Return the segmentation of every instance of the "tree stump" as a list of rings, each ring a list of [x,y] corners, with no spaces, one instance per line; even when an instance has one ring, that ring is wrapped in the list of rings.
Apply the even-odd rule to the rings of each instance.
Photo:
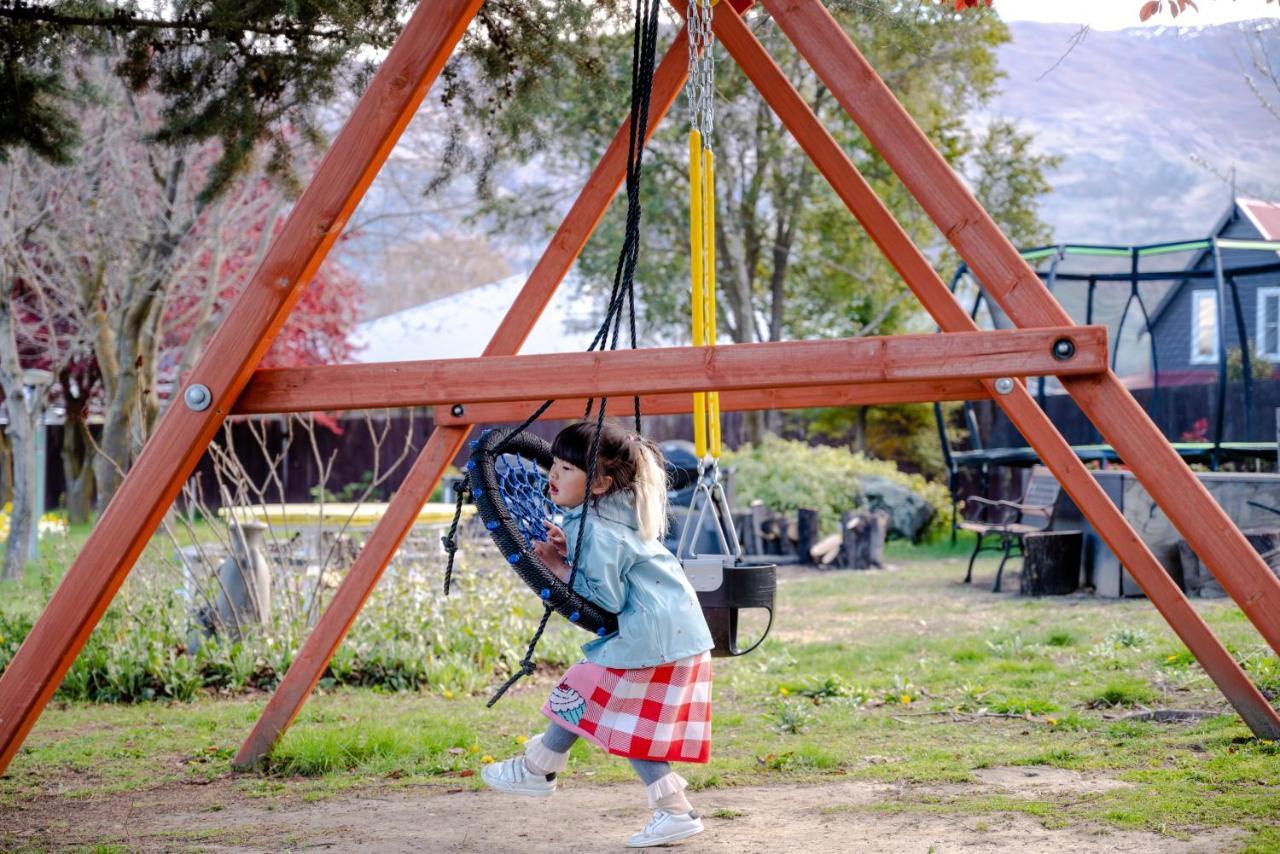
[[[744,554],[753,555],[762,553],[757,530],[753,522],[753,514],[748,511],[734,511],[733,516],[733,523],[738,536]]]
[[[1083,534],[1079,531],[1045,531],[1024,534],[1022,548],[1024,554],[1019,593],[1032,596],[1069,594],[1078,588],[1083,540]]]
[[[796,552],[803,563],[809,563],[813,561],[812,550],[820,538],[819,521],[819,511],[814,509],[800,508],[797,512],[797,525]]]
[[[840,558],[840,564],[843,568],[862,569],[883,567],[883,550],[889,523],[889,515],[880,510],[873,513],[846,511],[842,517],[842,546]]]
[[[1224,598],[1226,593],[1208,568],[1200,561],[1185,540],[1180,540],[1178,546],[1179,559],[1182,568],[1184,588],[1188,594],[1195,594],[1203,598]],[[1248,541],[1273,571],[1280,577],[1280,528],[1252,528],[1241,531]]]

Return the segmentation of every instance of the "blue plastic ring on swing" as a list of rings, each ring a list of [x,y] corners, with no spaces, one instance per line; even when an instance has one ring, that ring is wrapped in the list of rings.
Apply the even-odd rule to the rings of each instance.
[[[468,470],[474,470],[475,466],[474,460],[469,460],[466,464],[465,468]]]
[[[492,531],[497,529],[500,527],[500,523],[496,520],[492,520],[486,523],[486,529]]]
[[[518,554],[507,555],[508,562],[513,565],[519,563],[521,556]]]
[[[549,588],[542,588],[540,595],[543,600],[550,600],[551,592]]]
[[[569,616],[569,620],[574,623],[578,622],[580,618],[580,613],[577,611],[573,611]]]
[[[607,633],[606,629],[603,626],[597,629],[596,634],[601,637],[604,637]]]

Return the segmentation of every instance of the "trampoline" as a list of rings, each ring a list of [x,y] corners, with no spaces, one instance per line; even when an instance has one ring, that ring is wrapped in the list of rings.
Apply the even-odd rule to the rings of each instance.
[[[1275,408],[1280,407],[1280,381],[1253,376],[1258,340],[1268,341],[1267,357],[1275,363],[1280,333],[1280,285],[1280,241],[1218,237],[1134,246],[1065,243],[1021,252],[1077,323],[1108,325],[1111,364],[1184,460],[1217,470],[1222,464],[1275,465],[1277,456]],[[953,501],[953,536],[957,491],[976,474],[985,494],[993,469],[1030,468],[1041,460],[990,401],[963,402],[963,431],[969,436],[962,449],[952,445],[942,405],[935,405],[935,417]],[[1114,449],[1100,438],[1054,377],[1034,377],[1027,380],[1039,404],[1068,438],[1081,461],[1104,467],[1121,462]],[[963,263],[951,277],[951,288],[983,329],[1012,327]],[[1196,343],[1194,326],[1212,324],[1213,341]],[[1177,349],[1191,341],[1190,364]],[[1230,213],[1218,229],[1220,235],[1234,224]],[[1195,299],[1201,293],[1213,295],[1202,302],[1213,307],[1208,311]]]

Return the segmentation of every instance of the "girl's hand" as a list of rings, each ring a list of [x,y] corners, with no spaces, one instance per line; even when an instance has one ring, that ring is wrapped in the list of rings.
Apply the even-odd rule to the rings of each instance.
[[[545,523],[547,540],[555,549],[560,556],[567,556],[567,542],[563,531],[560,527],[549,521]]]
[[[567,583],[570,577],[571,570],[559,548],[551,540],[546,541],[539,541],[532,544],[533,551],[543,563],[561,580]],[[561,534],[561,542],[563,542],[563,534]]]

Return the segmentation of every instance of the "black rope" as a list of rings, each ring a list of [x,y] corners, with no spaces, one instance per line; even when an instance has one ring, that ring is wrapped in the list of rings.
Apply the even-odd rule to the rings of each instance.
[[[449,596],[451,580],[456,552],[458,547],[457,534],[462,509],[466,495],[470,492],[469,479],[464,478],[457,488],[455,512],[451,525],[446,535],[441,539],[448,556],[444,579],[444,595]]]
[[[631,100],[626,181],[627,205],[624,242],[620,252],[605,318],[589,347],[589,352],[608,344],[611,350],[617,350],[625,305],[629,310],[632,349],[637,346],[634,287],[634,275],[639,255],[641,211],[640,189],[643,163],[644,141],[647,136],[650,104],[655,63],[660,4],[659,0],[638,0],[633,41]],[[587,493],[574,549],[567,584],[572,589],[584,540],[591,487],[594,483],[608,397],[601,397],[586,472]],[[534,673],[533,655],[553,610],[549,603],[544,603],[544,613],[517,670],[497,690],[487,704],[490,708],[521,678]],[[508,435],[498,450],[537,419],[554,402],[548,399],[534,414]],[[636,429],[640,431],[640,402],[638,394],[634,399]],[[583,418],[590,418],[594,407],[595,398],[589,398]]]

